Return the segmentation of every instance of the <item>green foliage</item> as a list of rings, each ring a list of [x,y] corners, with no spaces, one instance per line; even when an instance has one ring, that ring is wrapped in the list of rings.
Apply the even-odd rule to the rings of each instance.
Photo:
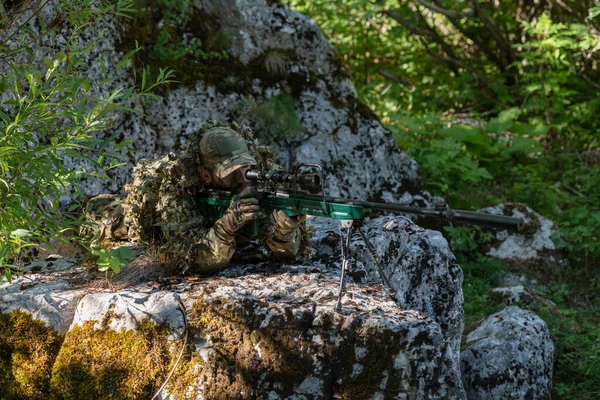
[[[397,2],[381,0],[314,1],[310,3],[290,0],[291,6],[313,17],[336,47],[355,84],[361,100],[371,107],[393,133],[399,145],[418,162],[426,187],[435,194],[444,196],[450,205],[457,208],[474,209],[509,201],[524,203],[556,223],[559,229],[553,240],[568,258],[571,267],[563,272],[556,284],[541,290],[559,306],[560,316],[543,308],[539,311],[550,327],[557,350],[554,398],[591,398],[600,396],[600,348],[597,341],[600,325],[598,315],[600,300],[600,151],[598,137],[600,124],[600,36],[598,32],[599,1],[522,3],[501,0],[498,6],[464,0],[427,2],[413,1]],[[480,232],[466,228],[447,230],[464,273],[465,313],[468,325],[498,309],[488,299],[487,292],[497,285],[505,270],[500,263],[480,254]]]
[[[117,47],[125,52],[138,44],[145,50],[138,54],[140,69],[148,68],[150,76],[156,76],[161,69],[173,69],[178,77],[180,83],[187,84],[195,84],[198,80],[203,78],[206,64],[231,64],[228,53],[228,39],[224,32],[220,31],[218,21],[202,8],[198,8],[194,3],[187,0],[137,0],[134,5],[136,11],[130,24],[122,25],[121,30],[121,41]]]
[[[547,323],[555,343],[555,398],[560,399],[583,398],[581,399],[597,398],[600,393],[600,348],[598,341],[600,330],[599,305],[589,303],[589,298],[585,302],[585,308],[572,303],[575,294],[567,284],[557,284],[550,287],[538,287],[544,297],[552,301],[558,306],[559,314],[545,307],[536,311]]]
[[[4,94],[0,107],[0,233],[0,269],[8,280],[17,269],[24,249],[52,238],[68,240],[81,224],[81,217],[74,213],[79,204],[73,204],[68,210],[60,207],[60,197],[68,194],[76,197],[78,184],[82,176],[88,175],[102,177],[105,171],[116,166],[114,159],[106,151],[108,144],[115,140],[110,133],[118,112],[134,111],[126,107],[135,97],[146,96],[158,85],[169,82],[172,74],[168,71],[162,71],[154,83],[146,83],[146,73],[142,73],[142,87],[139,92],[120,83],[121,70],[128,68],[139,47],[127,53],[113,70],[107,70],[103,60],[95,51],[95,42],[104,32],[106,20],[119,16],[128,16],[132,10],[132,0],[100,3],[90,0],[56,2],[57,22],[52,26],[42,26],[40,32],[30,29],[27,22],[18,23],[18,13],[14,21],[0,27],[0,35],[10,38],[0,43],[0,57],[8,61],[0,70],[0,90]],[[40,59],[30,47],[43,40],[53,43],[52,32],[59,28],[68,29],[67,42],[50,48],[51,57]],[[95,62],[102,66],[102,75],[92,82],[88,75],[89,65]],[[78,170],[65,167],[63,162],[66,158],[79,161],[86,166]],[[87,47],[81,48],[81,34],[92,37]],[[33,14],[40,13],[45,4],[33,3]]]
[[[595,2],[595,6],[591,8],[590,7],[589,14],[590,18],[595,18],[599,16],[600,14],[600,2]]]
[[[116,275],[121,271],[121,267],[126,266],[134,258],[132,253],[127,247],[117,247],[119,248],[107,249],[102,248],[96,249],[92,249],[92,255],[97,257],[98,270],[104,272],[109,270],[109,267]]]
[[[600,111],[599,80],[589,76],[586,70],[587,59],[596,60],[600,51],[600,39],[586,25],[579,23],[566,24],[553,22],[548,14],[544,14],[535,22],[522,21],[522,26],[529,39],[518,47],[519,56],[524,60],[515,64],[521,78],[519,90],[523,100],[522,109],[529,119],[542,121],[553,129],[552,146],[563,147],[567,144],[572,148],[580,148],[590,143],[596,137],[596,133],[600,126],[595,115]]]
[[[489,301],[488,292],[499,285],[506,272],[499,260],[483,255],[479,249],[482,244],[492,241],[494,237],[493,233],[482,230],[479,226],[461,226],[459,227],[444,227],[450,240],[451,246],[462,268],[464,276],[463,287],[463,294],[465,301],[465,323],[467,327],[491,314],[500,310],[502,306]]]

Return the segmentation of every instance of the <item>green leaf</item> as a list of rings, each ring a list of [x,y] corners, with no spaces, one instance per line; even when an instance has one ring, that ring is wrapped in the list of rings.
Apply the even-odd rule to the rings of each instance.
[[[130,249],[126,247],[120,247],[119,250],[119,255],[123,260],[127,261],[131,260],[134,256]]]
[[[514,121],[510,120],[503,120],[499,118],[492,118],[488,123],[486,127],[486,131],[489,132],[499,134],[505,131],[510,129]]]
[[[484,134],[481,128],[479,128],[467,125],[454,125],[447,129],[441,129],[440,133],[447,137],[449,137],[461,142],[474,144],[478,145],[482,145],[486,143],[486,139]]]
[[[5,268],[4,272],[4,276],[5,276],[8,282],[12,284],[12,275],[10,269],[6,268]]]
[[[543,136],[549,131],[549,127],[543,124],[532,125],[524,123],[515,122],[511,130],[512,132],[522,136],[537,137]]]
[[[56,54],[56,58],[58,62],[64,62],[67,58],[65,53],[61,51]]]
[[[130,144],[131,142],[131,140],[124,140],[114,146],[114,149],[117,150],[121,148]]]
[[[32,236],[32,232],[26,229],[17,229],[11,232],[11,236],[22,238],[24,238]]]
[[[123,264],[121,259],[120,259],[116,256],[113,255],[113,256],[109,258],[108,262],[110,266],[115,273],[119,273],[121,265]]]
[[[542,150],[541,146],[539,142],[532,138],[520,137],[512,137],[512,144],[511,151],[520,151],[530,153],[538,152]]]

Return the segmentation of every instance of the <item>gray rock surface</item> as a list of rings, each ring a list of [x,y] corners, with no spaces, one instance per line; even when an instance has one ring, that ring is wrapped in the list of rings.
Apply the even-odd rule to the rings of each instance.
[[[324,37],[317,25],[310,19],[277,2],[259,0],[229,1],[191,2],[182,14],[191,13],[189,17],[206,22],[200,29],[211,29],[227,37],[228,62],[241,68],[221,68],[228,74],[213,82],[208,79],[176,86],[153,101],[140,102],[130,106],[145,114],[135,115],[118,115],[113,130],[101,134],[116,134],[116,142],[130,140],[131,144],[119,150],[124,166],[110,171],[112,181],[98,181],[91,177],[85,178],[84,187],[89,194],[120,191],[130,178],[131,169],[136,161],[142,158],[150,159],[186,145],[188,136],[196,132],[208,119],[236,120],[250,124],[260,131],[261,127],[253,113],[248,111],[248,104],[262,104],[282,95],[293,97],[295,117],[301,126],[300,131],[275,137],[271,144],[281,164],[290,167],[300,162],[322,162],[328,174],[327,187],[329,194],[412,203],[432,202],[431,195],[421,191],[417,164],[398,148],[392,135],[372,112],[358,102],[355,88],[344,72],[333,47]],[[90,69],[88,76],[92,84],[100,79],[102,69],[99,59],[103,60],[107,70],[114,70],[120,56],[121,37],[116,25],[106,20],[106,31],[94,45],[92,53],[87,56]],[[52,54],[52,43],[64,43],[69,30],[63,29],[45,43],[49,46],[36,48],[36,58],[40,60]],[[47,25],[54,17],[51,0],[43,11],[27,23],[36,31],[41,20]],[[119,71],[116,85],[130,85],[132,80],[126,71]],[[65,162],[70,168],[79,164],[67,158]],[[136,20],[126,20],[127,25],[135,26]],[[231,83],[226,91],[220,84]],[[22,22],[32,16],[25,12]],[[182,28],[175,22],[172,28]],[[236,76],[241,70],[245,77]],[[105,92],[113,87],[104,87]]]
[[[534,300],[534,295],[531,291],[526,288],[522,286],[514,286],[510,287],[495,288],[490,290],[489,293],[490,298],[494,301],[506,303],[504,304],[509,305],[514,305],[518,303],[522,303],[523,305],[527,305],[531,304]]]
[[[242,369],[255,378],[247,388],[259,398],[302,398],[317,399],[338,396],[350,398],[381,398],[390,394],[399,398],[462,398],[462,392],[452,358],[438,324],[420,312],[400,309],[378,287],[348,284],[341,314],[334,311],[338,286],[337,275],[329,273],[300,273],[305,267],[284,267],[274,275],[249,274],[247,270],[240,270],[243,276],[212,279],[197,286],[185,301],[189,308],[193,307],[204,316],[198,320],[192,313],[190,319],[192,326],[203,331],[203,343],[209,338],[210,345],[203,348],[208,368],[198,376],[198,388],[206,375],[223,374],[222,365],[233,362],[229,357],[232,336],[238,338],[236,358],[237,369]],[[232,385],[238,384],[239,379],[231,369],[225,378]],[[229,320],[232,325],[226,328],[221,325],[223,320]],[[281,365],[285,359],[294,360],[292,364]]]
[[[83,325],[85,321],[96,321],[95,328],[99,329],[101,323],[108,312],[114,313],[117,317],[108,320],[108,327],[116,331],[136,329],[140,321],[148,317],[157,324],[164,324],[179,338],[185,329],[185,320],[179,305],[179,294],[172,292],[164,292],[152,290],[142,287],[138,287],[133,290],[124,290],[116,292],[88,294],[81,299],[76,309],[72,325]]]
[[[368,220],[363,228],[366,235],[372,242],[385,273],[396,293],[396,301],[401,308],[417,310],[429,316],[439,323],[454,360],[458,365],[461,337],[464,326],[463,296],[462,289],[463,273],[440,232],[423,229],[405,218],[389,216]],[[312,244],[319,255],[330,254],[334,258],[340,258],[340,241],[338,231],[338,222],[329,219],[311,218],[308,222],[316,228]],[[354,259],[350,269],[358,272],[362,270],[367,274],[364,281],[381,282],[379,275],[366,247],[359,235],[355,234],[351,242],[351,253]]]
[[[507,203],[479,210],[479,212],[523,218],[525,225],[523,232],[515,233],[504,231],[497,231],[496,236],[497,242],[492,244],[486,254],[502,260],[517,271],[528,271],[542,280],[549,277],[551,273],[563,271],[567,266],[567,261],[558,249],[551,237],[556,228],[552,221],[544,217],[522,204]]]
[[[510,306],[486,319],[466,337],[466,347],[461,353],[461,367],[463,384],[468,399],[547,399],[551,398],[554,356],[554,346],[545,322],[533,313],[514,306]]]
[[[70,346],[66,352],[85,355],[86,345],[70,340],[70,333],[77,326],[92,326],[96,329],[122,331],[135,329],[145,317],[168,328],[170,341],[187,337],[189,348],[176,343],[171,350],[189,349],[187,369],[195,371],[187,392],[194,398],[213,398],[219,393],[237,397],[250,393],[257,398],[288,399],[322,399],[338,395],[350,398],[383,398],[391,394],[400,398],[464,398],[460,373],[440,325],[422,312],[400,308],[378,285],[348,282],[341,311],[335,311],[340,272],[334,267],[316,261],[306,265],[274,265],[271,261],[262,264],[232,266],[219,276],[164,279],[163,283],[143,284],[116,291],[89,283],[75,290],[77,271],[45,272],[48,281],[23,290],[19,281],[1,286],[2,300],[15,297],[8,304],[49,322],[52,327],[61,330]],[[30,306],[31,291],[35,288],[37,297],[54,300],[70,292],[78,294],[61,311],[59,323]],[[95,368],[89,366],[85,369],[92,375]],[[162,398],[169,398],[169,385]],[[175,374],[174,381],[182,377]]]
[[[69,281],[64,279],[65,275],[72,275],[76,260],[56,258],[50,261],[37,261],[27,268],[44,266],[43,274],[29,274],[25,277],[20,277],[9,283],[4,280],[0,284],[0,313],[9,313],[14,310],[20,310],[30,313],[34,318],[42,321],[47,325],[63,335],[68,331],[75,314],[75,310],[79,301],[84,296],[85,291],[81,289],[75,289]]]
[[[518,286],[502,287],[491,289],[488,293],[490,300],[497,303],[503,303],[506,305],[517,305],[529,309],[536,310],[541,306],[556,314],[561,314],[555,303],[550,300],[544,298],[537,290],[518,285]]]

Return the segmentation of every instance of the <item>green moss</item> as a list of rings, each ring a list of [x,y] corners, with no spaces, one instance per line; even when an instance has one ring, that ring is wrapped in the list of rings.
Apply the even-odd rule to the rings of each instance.
[[[50,382],[50,374],[53,363],[59,351],[63,338],[51,328],[46,327],[44,323],[33,319],[30,314],[16,310],[8,314],[0,314],[0,390],[2,394],[2,399],[44,399],[48,398]]]
[[[177,399],[192,398],[191,393],[195,393],[199,380],[200,372],[205,364],[202,358],[195,352],[187,351],[177,365],[173,374],[167,385],[167,389],[173,398]]]
[[[144,399],[152,397],[166,376],[167,370],[172,361],[172,357],[167,339],[169,333],[167,329],[154,323],[148,318],[140,322],[138,329],[118,332],[108,328],[108,321],[115,316],[108,313],[100,329],[94,329],[94,321],[86,321],[83,326],[76,326],[68,333],[52,370],[51,391],[53,397],[63,399],[92,399],[107,398],[130,399]]]

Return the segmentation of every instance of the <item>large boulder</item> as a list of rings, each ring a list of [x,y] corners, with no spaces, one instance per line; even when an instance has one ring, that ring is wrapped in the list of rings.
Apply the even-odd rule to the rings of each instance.
[[[466,347],[461,353],[461,367],[464,387],[468,399],[550,399],[552,390],[554,353],[554,345],[545,322],[533,313],[514,306],[510,306],[481,322],[479,326],[466,336]]]
[[[395,299],[400,308],[417,310],[429,316],[439,324],[454,361],[458,366],[461,338],[464,326],[464,302],[462,288],[463,274],[445,239],[440,232],[421,228],[404,217],[389,216],[367,220],[362,228],[368,240],[372,242],[385,274],[396,293]],[[321,218],[311,218],[308,223],[314,227],[313,245],[319,256],[330,255],[335,259],[340,259],[340,242],[338,221]],[[377,269],[364,242],[356,233],[350,243],[352,261],[351,268],[354,275],[361,270],[366,274],[362,281],[382,283]]]
[[[4,382],[18,393],[36,393],[40,396],[89,399],[111,396],[126,398],[149,398],[162,387],[162,398],[221,398],[318,399],[338,396],[344,398],[385,398],[391,396],[410,398],[463,398],[460,374],[439,324],[423,313],[398,307],[379,286],[347,283],[341,310],[336,310],[339,271],[316,262],[305,266],[275,265],[271,263],[230,267],[221,276],[164,279],[115,291],[90,282],[82,286],[81,274],[61,275],[66,285],[82,294],[70,318],[68,330],[62,334],[52,333],[66,324],[48,325],[44,334],[52,339],[46,350],[41,343],[37,350],[28,350],[25,355],[30,364],[17,363],[23,351],[10,347],[7,356],[14,359],[8,371],[20,371],[24,365],[41,370],[36,381],[23,386],[16,376]],[[0,346],[14,342],[25,320],[13,310],[8,325],[0,330]],[[51,299],[54,285],[39,283],[38,290]],[[20,278],[3,288],[11,294],[27,280]],[[59,273],[45,271],[44,275],[48,280]],[[21,312],[34,313],[25,307]]]
[[[13,311],[17,310],[31,314],[33,318],[40,321],[58,333],[63,335],[67,332],[74,317],[77,304],[86,292],[81,289],[77,289],[66,279],[67,275],[71,277],[78,272],[78,260],[72,258],[50,257],[45,260],[35,260],[25,268],[38,272],[15,280],[11,283],[4,281],[0,283],[0,313],[7,314]]]
[[[141,3],[133,19],[123,21],[105,20],[103,33],[88,55],[89,70],[86,75],[92,85],[101,79],[103,68],[117,72],[118,78],[112,87],[101,87],[104,92],[132,83],[132,72],[116,68],[122,55],[133,48],[137,41],[146,47],[136,57],[151,68],[173,66],[180,82],[160,92],[155,100],[141,101],[131,104],[140,114],[117,115],[114,127],[100,134],[107,138],[112,134],[117,135],[113,146],[127,139],[132,143],[116,151],[124,165],[108,172],[112,180],[100,181],[93,177],[83,177],[85,190],[90,194],[120,191],[129,179],[132,166],[142,158],[153,158],[185,146],[189,138],[209,119],[235,120],[252,125],[261,139],[271,145],[279,162],[289,168],[300,162],[323,163],[328,176],[327,187],[329,194],[391,201],[431,203],[431,195],[421,191],[417,164],[398,148],[391,133],[384,128],[375,114],[358,101],[356,90],[344,71],[334,47],[327,41],[314,21],[278,2],[263,0],[233,1],[209,1],[184,2],[183,7],[171,8],[167,5]],[[66,27],[56,31],[35,50],[38,68],[45,68],[41,60],[62,49],[70,30]],[[17,23],[24,23],[36,32],[56,19],[55,1],[49,1],[40,13],[25,12]],[[162,34],[173,35],[168,45],[183,48],[201,45],[180,58],[163,60],[157,46]],[[78,163],[66,158],[65,164],[74,168]],[[91,36],[86,33],[81,47],[85,47]],[[208,47],[218,41],[219,51]]]

